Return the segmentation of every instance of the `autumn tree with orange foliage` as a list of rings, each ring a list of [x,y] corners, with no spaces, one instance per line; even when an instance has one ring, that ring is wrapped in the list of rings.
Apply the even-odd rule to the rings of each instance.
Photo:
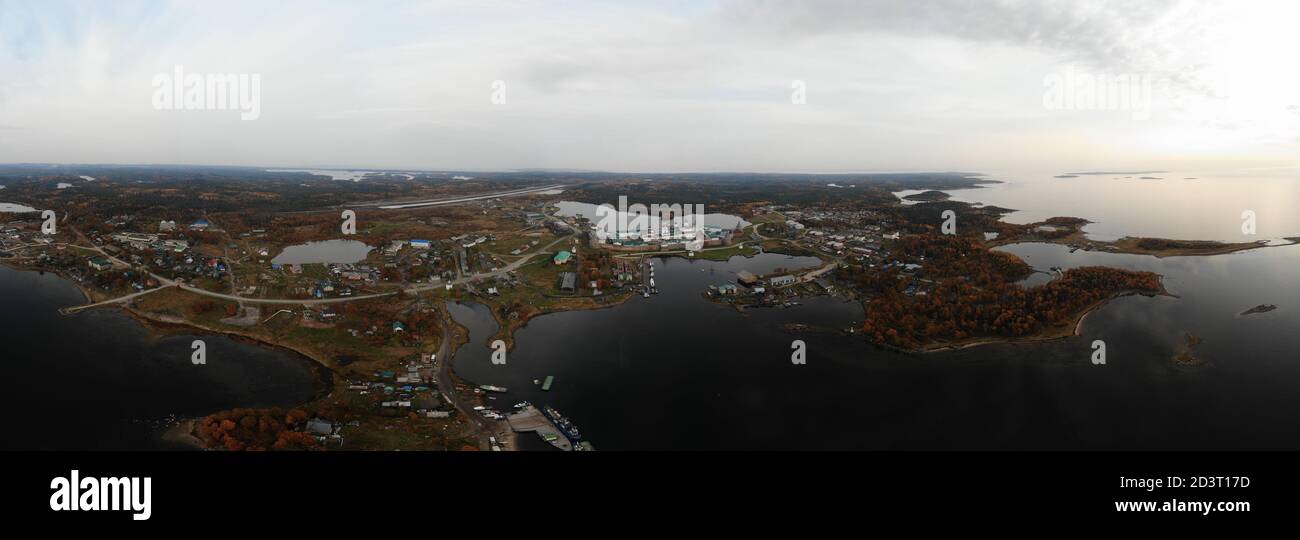
[[[913,262],[924,265],[915,277],[903,275],[898,268],[880,269],[846,268],[839,276],[854,283],[872,298],[866,303],[867,319],[860,329],[874,343],[910,349],[937,343],[960,341],[975,337],[1025,337],[1066,322],[1097,302],[1125,293],[1155,294],[1163,290],[1158,274],[1103,267],[1083,267],[1069,270],[1047,284],[1027,288],[1016,283],[1033,272],[1030,267],[1012,254],[986,250],[973,237],[922,234],[902,237],[895,243],[893,255],[901,262]],[[911,283],[924,283],[924,295],[909,296],[904,292]]]
[[[314,437],[302,431],[309,417],[308,413],[300,409],[292,409],[287,412],[276,407],[267,409],[239,408],[212,414],[202,419],[197,429],[197,434],[207,447],[234,451],[299,450],[318,450],[322,449]]]

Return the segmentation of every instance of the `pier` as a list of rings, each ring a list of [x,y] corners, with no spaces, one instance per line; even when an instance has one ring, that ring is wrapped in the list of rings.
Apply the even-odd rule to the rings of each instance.
[[[573,451],[572,444],[546,416],[531,404],[517,412],[507,415],[506,419],[512,430],[516,432],[535,432],[545,440],[554,446],[565,451]]]

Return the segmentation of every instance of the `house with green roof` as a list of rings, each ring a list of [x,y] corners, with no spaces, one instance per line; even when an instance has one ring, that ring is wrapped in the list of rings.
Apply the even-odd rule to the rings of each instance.
[[[109,259],[101,256],[94,256],[89,259],[88,266],[98,271],[101,271],[111,269],[113,265]]]

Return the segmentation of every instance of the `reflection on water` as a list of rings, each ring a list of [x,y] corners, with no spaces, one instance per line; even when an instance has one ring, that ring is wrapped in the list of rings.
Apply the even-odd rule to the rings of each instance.
[[[0,267],[0,298],[4,299],[0,322],[7,389],[0,393],[0,406],[15,413],[7,417],[0,449],[125,450],[172,448],[157,438],[159,428],[168,417],[195,417],[234,407],[290,406],[310,400],[315,393],[315,380],[304,359],[286,351],[274,350],[213,335],[176,335],[159,338],[129,316],[114,310],[89,310],[70,316],[59,315],[58,308],[83,303],[85,298],[71,283],[54,275]],[[190,347],[193,339],[203,339],[207,348],[207,364],[192,365]]]
[[[1068,247],[1054,244],[1028,243],[1004,246],[996,249],[1015,254],[1036,268],[1060,267],[1066,269],[1082,266],[1104,266],[1160,273],[1170,293],[1179,296],[1179,309],[1187,312],[1188,320],[1219,321],[1225,317],[1232,318],[1246,308],[1265,303],[1274,303],[1282,307],[1295,306],[1292,310],[1282,309],[1254,320],[1270,320],[1289,317],[1283,313],[1288,311],[1296,324],[1293,328],[1300,328],[1300,271],[1300,246],[1267,247],[1212,257],[1177,257],[1157,258],[1148,256],[1084,251],[1069,252]]]
[[[1103,264],[1162,272],[1179,298],[1123,297],[1088,316],[1078,337],[1054,342],[993,345],[918,357],[879,350],[854,337],[822,333],[789,334],[782,327],[792,321],[843,329],[865,318],[860,304],[828,298],[809,299],[796,308],[737,311],[707,302],[698,295],[707,285],[731,280],[738,269],[774,268],[774,261],[735,258],[725,263],[668,259],[656,265],[663,294],[601,310],[556,313],[536,318],[516,334],[517,344],[506,365],[492,365],[486,338],[496,328],[485,308],[463,305],[452,310],[458,321],[483,326],[456,356],[456,372],[472,382],[507,386],[511,391],[493,403],[503,408],[523,399],[554,406],[573,419],[598,449],[1300,449],[1300,402],[1293,395],[1300,382],[1300,365],[1292,352],[1300,347],[1300,272],[1300,247],[1272,248],[1213,258],[1156,258],[1083,252],[1050,245],[1019,245],[1006,248],[1040,267]],[[1196,352],[1208,365],[1184,369],[1169,362],[1187,331],[1204,338]],[[1096,338],[1108,342],[1109,363],[1092,366],[1090,343]],[[793,338],[808,343],[807,365],[792,365],[789,357]],[[1239,311],[1268,299],[1281,307],[1275,312],[1241,317]],[[531,382],[554,374],[554,389],[544,393]]]
[[[337,240],[331,240],[305,243],[286,247],[283,252],[272,259],[272,264],[308,264],[331,263],[342,264],[355,263],[365,259],[371,248],[362,242],[354,240]]]
[[[1093,221],[1085,230],[1096,240],[1112,240],[1125,236],[1136,236],[1233,242],[1300,236],[1300,176],[1295,173],[1261,174],[1196,173],[1176,172],[1148,174],[1081,175],[1071,178],[1053,178],[1063,171],[1028,174],[1019,173],[991,174],[990,178],[1005,181],[1000,184],[987,184],[983,188],[946,191],[957,201],[974,202],[1018,210],[1004,219],[1013,223],[1029,223],[1057,216],[1081,217]],[[1242,235],[1242,212],[1250,209],[1256,214],[1257,236]],[[1144,176],[1159,177],[1160,181],[1140,178]]]
[[[1027,288],[1046,284],[1053,280],[1056,275],[1050,271],[1036,271],[1017,283],[1021,286]]]

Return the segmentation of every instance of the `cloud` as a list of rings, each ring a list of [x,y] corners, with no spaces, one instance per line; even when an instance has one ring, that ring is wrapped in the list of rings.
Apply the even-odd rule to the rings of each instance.
[[[1270,117],[1294,118],[1285,67],[1264,58],[1268,45],[1250,40],[1260,27],[1283,46],[1296,38],[1271,26],[1283,16],[1252,15],[1238,3],[1161,0],[1142,2],[991,1],[855,2],[846,0],[791,2],[435,2],[325,3],[298,0],[270,3],[235,0],[217,3],[123,1],[102,3],[0,2],[0,124],[27,127],[0,146],[0,161],[113,162],[177,162],[298,166],[326,163],[403,168],[566,168],[632,170],[759,170],[974,169],[994,167],[1069,167],[1070,161],[1114,160],[1145,168],[1149,159],[1179,155],[1168,146],[1169,132],[1198,139],[1186,147],[1200,156],[1231,126],[1231,159],[1273,159],[1281,148],[1251,156],[1251,138],[1290,140],[1299,128]],[[1047,111],[1042,107],[1043,77],[1070,66],[1110,73],[1149,72],[1168,82],[1174,96],[1152,121],[1140,125],[1110,111]],[[179,65],[194,73],[259,73],[262,81],[261,119],[249,123],[219,111],[153,111],[150,78]],[[1273,89],[1225,108],[1214,75],[1223,66],[1249,66],[1245,89]],[[808,105],[791,104],[791,82],[806,81]],[[506,104],[491,104],[492,81],[505,81]]]

